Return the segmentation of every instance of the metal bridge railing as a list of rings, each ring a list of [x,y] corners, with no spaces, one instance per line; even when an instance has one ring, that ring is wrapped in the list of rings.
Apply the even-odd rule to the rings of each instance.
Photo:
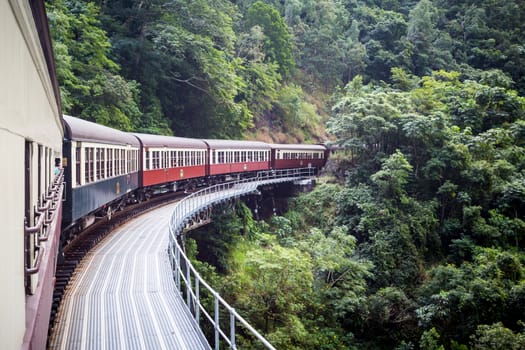
[[[213,325],[214,337],[214,348],[218,350],[221,339],[227,344],[230,349],[236,349],[236,325],[240,324],[267,349],[276,349],[245,320],[210,286],[202,279],[184,253],[177,240],[193,217],[212,206],[230,199],[256,192],[259,186],[275,183],[288,182],[315,176],[316,168],[302,168],[259,172],[256,177],[230,182],[209,187],[188,196],[176,204],[170,219],[170,235],[168,252],[173,271],[173,277],[180,292],[186,294],[186,302],[196,321],[200,326],[201,314]],[[208,296],[213,296],[213,311],[208,311],[201,302],[202,293],[201,289],[205,290]],[[219,321],[223,316],[220,312],[221,308],[227,312],[229,320],[229,330],[222,329]]]

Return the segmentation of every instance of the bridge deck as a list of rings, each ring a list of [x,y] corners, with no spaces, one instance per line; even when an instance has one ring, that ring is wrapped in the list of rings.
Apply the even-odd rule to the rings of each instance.
[[[210,349],[177,291],[172,275],[167,253],[168,239],[168,221],[174,205],[169,205],[138,217],[118,229],[99,244],[84,260],[79,270],[71,281],[64,296],[57,320],[50,340],[49,349]]]

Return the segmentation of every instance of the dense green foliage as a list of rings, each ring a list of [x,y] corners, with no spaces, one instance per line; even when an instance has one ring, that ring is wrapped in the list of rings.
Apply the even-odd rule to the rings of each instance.
[[[191,136],[238,137],[267,130],[267,140],[284,141],[286,132],[299,141],[316,139],[323,112],[331,116],[326,128],[343,151],[333,156],[337,179],[293,200],[287,214],[256,223],[245,206],[216,212],[214,225],[194,234],[199,246],[190,243],[188,250],[205,262],[196,263],[218,290],[280,349],[525,349],[525,54],[525,2],[516,0],[321,0],[215,0],[114,0],[110,1],[48,0],[64,111],[122,129]],[[250,349],[248,338],[238,343]]]
[[[209,1],[197,0],[105,1],[83,0],[47,0],[57,59],[58,72],[65,112],[124,129],[192,136],[212,136],[237,137],[250,130],[267,133],[266,138],[282,141],[285,133],[299,140],[316,138],[324,134],[311,124],[320,124],[320,115],[326,114],[326,96],[360,75],[366,83],[382,81],[394,83],[393,67],[421,77],[439,69],[454,70],[471,75],[478,70],[500,69],[513,79],[515,91],[525,92],[523,49],[525,6],[518,0],[453,1],[377,0],[265,0]]]

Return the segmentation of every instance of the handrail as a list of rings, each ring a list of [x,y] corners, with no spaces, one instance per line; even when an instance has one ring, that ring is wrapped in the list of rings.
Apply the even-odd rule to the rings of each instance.
[[[28,268],[27,266],[25,269],[25,274],[27,275],[31,275],[39,272],[42,259],[45,250],[43,246],[39,246],[38,249],[37,251],[36,249],[37,255],[37,257],[35,259],[35,264],[31,267]]]
[[[199,325],[201,311],[214,328],[215,338],[215,349],[218,350],[221,337],[231,349],[237,349],[235,340],[236,336],[235,326],[237,321],[268,349],[275,350],[273,346],[223,299],[213,288],[204,281],[186,256],[177,239],[184,231],[184,227],[191,217],[221,201],[255,192],[260,185],[291,181],[303,178],[310,178],[315,176],[315,168],[302,168],[259,172],[256,177],[211,186],[187,196],[176,204],[170,219],[170,234],[168,252],[173,271],[173,276],[178,289],[182,292],[181,278],[185,285],[186,302],[196,321]],[[200,289],[202,285],[214,298],[214,308],[213,317],[200,302]],[[226,335],[219,323],[219,304],[223,306],[230,315],[230,336]],[[222,192],[222,196],[210,196]],[[181,263],[186,267],[185,272]]]
[[[61,199],[63,187],[63,169],[55,177],[47,192],[44,196],[43,205],[37,205],[34,210],[35,216],[39,218],[34,226],[27,226],[27,219],[24,220],[25,246],[25,255],[26,259],[24,271],[26,276],[32,275],[39,272],[42,258],[44,254],[44,247],[39,244],[48,240],[49,236],[48,228],[55,219],[59,202]],[[36,256],[30,256],[33,251]],[[36,237],[32,238],[35,233]]]

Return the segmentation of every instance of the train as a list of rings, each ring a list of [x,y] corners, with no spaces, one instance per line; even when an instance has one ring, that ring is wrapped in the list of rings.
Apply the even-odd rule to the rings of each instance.
[[[64,135],[62,167],[65,169],[66,197],[63,210],[62,225],[62,238],[65,244],[75,237],[76,233],[86,228],[100,218],[111,219],[112,214],[130,203],[141,202],[149,199],[156,194],[171,191],[192,191],[199,187],[254,176],[261,171],[295,168],[310,168],[319,169],[323,167],[329,155],[329,149],[321,144],[274,144],[257,141],[206,139],[199,139],[138,133],[128,133],[70,116],[64,116]]]
[[[259,171],[308,167],[318,169],[324,165],[328,157],[328,148],[322,145],[276,144],[254,141],[196,139],[124,132],[63,114],[51,40],[44,3],[40,1],[10,0],[0,2],[0,13],[2,52],[0,56],[0,97],[0,146],[3,164],[0,179],[4,199],[0,204],[3,240],[0,249],[3,265],[0,274],[1,289],[0,294],[0,347],[7,349],[42,349],[46,346],[57,264],[61,250],[75,234],[99,219],[111,219],[113,213],[128,204],[147,200],[156,194],[168,191],[192,191],[199,187],[256,175]]]

